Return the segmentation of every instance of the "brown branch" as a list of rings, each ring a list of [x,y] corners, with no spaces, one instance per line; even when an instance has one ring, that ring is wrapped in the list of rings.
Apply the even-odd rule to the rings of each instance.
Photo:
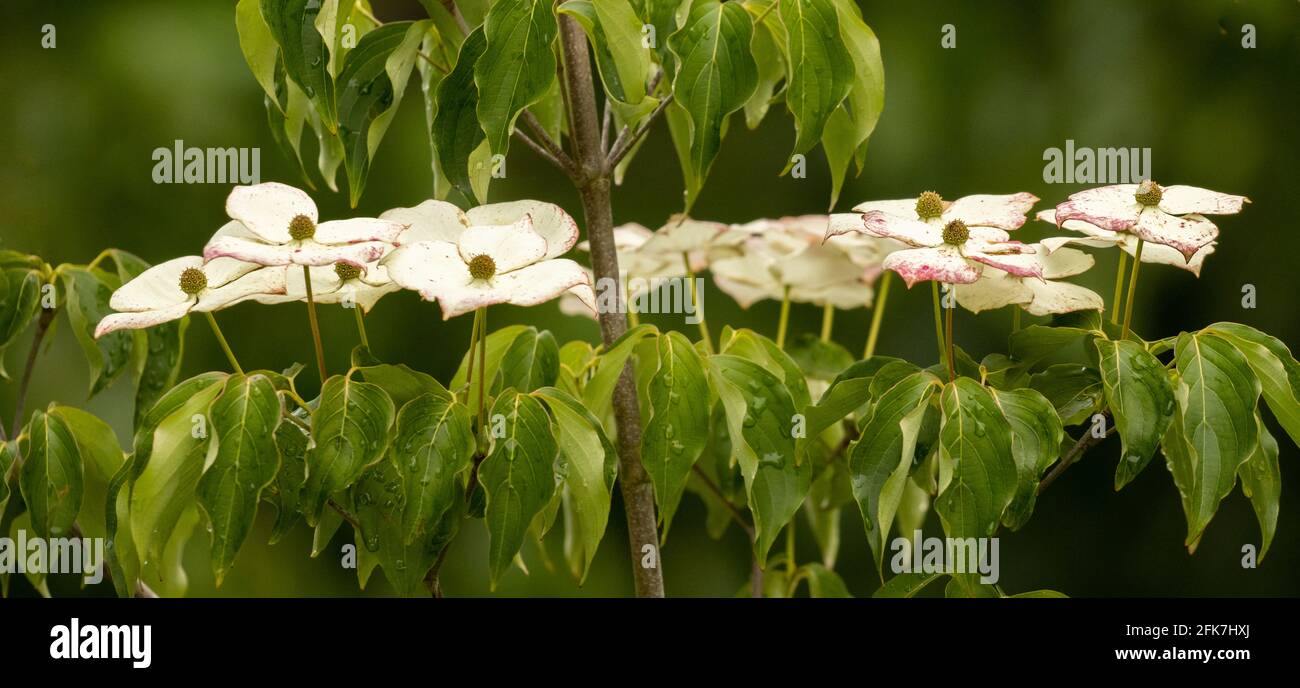
[[[327,504],[341,516],[352,527],[359,532],[361,529],[358,519],[339,503],[332,498],[327,500]]]
[[[532,133],[538,143],[546,150],[550,157],[560,169],[573,178],[578,169],[575,163],[549,135],[542,124],[531,111],[523,110],[520,118]]]
[[[514,132],[514,136],[527,146],[535,153],[554,166],[567,174],[570,173],[570,167],[563,162],[552,155],[548,150],[532,139],[517,128]]]
[[[1040,481],[1036,494],[1040,495],[1086,451],[1100,443],[1117,429],[1111,424],[1104,436],[1099,438],[1094,436],[1091,431],[1086,431],[1045,477]],[[1105,415],[1109,426],[1111,415],[1107,411]]]
[[[606,162],[607,169],[611,170],[615,168],[648,131],[650,127],[673,100],[673,95],[669,93],[634,131],[629,135],[629,127],[625,126],[612,146]]]
[[[598,280],[616,281],[619,274],[618,259],[614,244],[610,182],[606,160],[600,146],[600,119],[597,113],[594,83],[585,33],[574,19],[566,15],[559,18],[566,103],[571,122],[570,137],[578,170],[574,179],[581,195],[593,269]],[[658,537],[653,488],[640,458],[641,433],[639,405],[631,360],[625,366],[613,394],[613,401],[619,448],[619,482],[626,514],[635,590],[638,597],[662,597],[664,593],[661,556],[658,550]],[[627,318],[619,302],[619,308],[603,309],[599,316],[602,339],[608,347],[627,330]],[[655,566],[647,567],[639,564],[647,551],[655,553]]]
[[[10,435],[17,437],[21,426],[26,398],[41,345],[57,313],[57,309],[42,309],[26,361],[24,370],[17,393],[15,404],[15,413],[11,428]]]

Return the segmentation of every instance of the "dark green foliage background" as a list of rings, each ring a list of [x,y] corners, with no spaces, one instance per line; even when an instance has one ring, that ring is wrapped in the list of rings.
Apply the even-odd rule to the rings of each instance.
[[[865,174],[847,183],[839,211],[861,200],[911,196],[930,188],[947,196],[1031,190],[1049,207],[1082,186],[1043,184],[1043,151],[1072,139],[1081,147],[1151,147],[1154,178],[1249,195],[1254,202],[1241,216],[1223,218],[1221,242],[1200,280],[1175,269],[1146,265],[1134,320],[1138,333],[1160,337],[1222,320],[1243,321],[1300,348],[1296,155],[1300,148],[1300,5],[1289,2],[1075,0],[1037,3],[1003,2],[863,2],[864,18],[880,38],[886,71],[886,108],[871,142]],[[223,221],[227,185],[154,185],[152,151],[182,138],[189,147],[260,147],[262,179],[302,185],[293,164],[278,153],[266,126],[261,92],[240,55],[231,1],[5,0],[0,30],[0,246],[38,254],[51,263],[89,261],[105,246],[121,247],[153,262],[196,252]],[[1044,496],[1027,528],[1002,538],[1002,585],[1012,592],[1048,587],[1073,595],[1294,595],[1300,592],[1300,455],[1280,431],[1284,485],[1277,540],[1261,569],[1240,568],[1241,545],[1259,540],[1254,515],[1238,491],[1225,500],[1194,557],[1183,550],[1184,523],[1177,494],[1160,458],[1119,495],[1111,490],[1118,438],[1091,452]],[[748,132],[737,115],[693,214],[722,222],[824,211],[830,184],[819,149],[810,155],[807,180],[778,177],[794,135],[785,108],[775,108],[758,132]],[[303,527],[276,547],[265,545],[274,513],[266,508],[222,589],[214,590],[203,532],[190,541],[191,595],[354,595],[355,577],[337,565],[341,534],[328,554],[309,560],[310,533]],[[386,298],[368,322],[377,355],[449,379],[469,340],[470,317],[443,323],[436,309],[405,292]],[[736,528],[718,543],[704,534],[702,504],[686,496],[663,553],[669,595],[731,595],[744,584],[749,569],[747,543]],[[417,82],[380,148],[358,214],[415,204],[430,195],[429,159]],[[275,370],[312,357],[303,307],[249,305],[219,315],[242,362]],[[616,222],[637,221],[655,227],[681,206],[681,179],[665,126],[658,124],[614,197]],[[585,588],[578,588],[561,569],[548,573],[535,553],[524,549],[533,575],[506,574],[499,594],[624,595],[632,592],[621,513],[616,508]],[[891,297],[879,352],[929,364],[935,357],[927,288]],[[28,408],[41,408],[53,399],[80,405],[87,385],[84,363],[70,332],[60,327],[38,370]],[[513,147],[506,180],[494,180],[490,200],[540,198],[580,211],[568,182],[522,146]],[[442,575],[448,594],[487,594],[486,532],[476,520],[458,537]],[[492,328],[518,322],[551,328],[559,340],[598,338],[595,322],[561,316],[552,303],[535,309],[493,308]],[[878,586],[858,514],[849,507],[838,571],[856,595]],[[1002,345],[1011,314],[957,312],[957,339],[977,357]],[[770,301],[742,313],[718,290],[704,292],[711,322],[774,331],[778,304]],[[356,339],[349,312],[328,308],[322,314],[329,365],[340,372]],[[130,384],[121,382],[86,406],[128,437],[132,414]],[[205,327],[194,326],[188,335],[184,376],[226,365]],[[836,317],[836,339],[860,352],[869,314],[859,310]],[[422,17],[417,3],[375,0],[376,13],[385,20]],[[1114,253],[1080,280],[1110,298]],[[350,214],[344,193],[314,192],[326,220]],[[791,331],[816,332],[821,313],[796,307]],[[20,369],[30,331],[5,354],[9,371]],[[13,415],[13,385],[0,388],[0,419]],[[41,50],[41,25],[57,26],[58,49]],[[1243,283],[1258,289],[1258,309],[1240,308]],[[1257,27],[1257,49],[1241,49],[1241,25]],[[957,48],[940,49],[942,25],[957,26]],[[1016,238],[1036,240],[1046,229],[1033,222]],[[803,560],[815,556],[807,529],[800,536]],[[390,591],[377,575],[369,593]],[[659,318],[660,327],[683,327],[678,319]],[[57,581],[52,590],[72,592],[71,581]]]

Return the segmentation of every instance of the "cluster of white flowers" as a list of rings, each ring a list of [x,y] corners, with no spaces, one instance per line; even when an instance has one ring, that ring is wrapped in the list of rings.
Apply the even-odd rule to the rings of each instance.
[[[680,278],[709,269],[717,286],[744,307],[770,298],[844,309],[872,306],[874,281],[885,271],[897,272],[909,287],[922,280],[958,285],[957,302],[974,312],[1016,305],[1037,316],[1104,307],[1100,295],[1060,279],[1080,274],[1093,266],[1093,257],[1069,246],[1118,247],[1146,262],[1174,265],[1198,275],[1205,257],[1213,252],[1219,229],[1205,215],[1238,213],[1250,199],[1188,186],[1163,187],[1149,180],[1138,184],[1105,186],[1077,193],[1037,218],[1081,234],[1027,244],[1011,239],[1011,232],[1022,227],[1038,198],[1028,193],[967,196],[950,202],[929,191],[916,198],[861,203],[850,213],[765,219],[734,226],[676,216],[655,232],[634,223],[614,228],[620,268],[644,290],[657,278]],[[216,232],[200,256],[186,256],[154,266],[116,291],[109,304],[118,312],[102,319],[95,336],[125,328],[141,328],[250,300],[272,304],[311,298],[322,303],[348,303],[368,311],[382,295],[407,288],[439,304],[445,319],[494,304],[535,305],[564,295],[566,313],[595,313],[591,271],[561,256],[577,244],[579,229],[560,207],[533,200],[484,205],[465,212],[451,204],[431,199],[415,207],[390,209],[379,217],[319,222],[317,207],[305,192],[276,182],[236,187],[225,204],[230,221]]]
[[[444,319],[493,304],[535,305],[571,291],[585,303],[594,303],[588,273],[574,261],[558,258],[575,245],[579,231],[573,219],[557,206],[533,200],[485,205],[463,212],[452,204],[431,200],[412,208],[391,209],[378,217],[319,222],[317,206],[305,192],[281,183],[236,187],[227,199],[226,209],[231,221],[219,229],[205,246],[202,256],[185,256],[153,266],[115,292],[109,304],[116,311],[97,324],[96,337],[124,328],[139,329],[177,319],[192,311],[215,311],[245,301],[276,303],[305,300],[309,293],[316,303],[346,303],[368,311],[383,294],[410,288],[440,304]]]

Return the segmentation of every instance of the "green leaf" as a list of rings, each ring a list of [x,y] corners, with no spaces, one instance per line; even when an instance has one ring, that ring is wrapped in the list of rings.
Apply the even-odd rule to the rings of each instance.
[[[560,365],[558,345],[550,331],[539,331],[530,327],[515,338],[501,359],[499,376],[493,386],[494,390],[512,388],[525,393],[541,388],[554,385],[558,377]]]
[[[1281,491],[1281,482],[1278,445],[1257,411],[1256,418],[1259,435],[1258,448],[1238,470],[1243,492],[1250,501],[1259,521],[1262,537],[1259,562],[1263,561],[1269,549],[1276,531]]]
[[[555,489],[553,465],[558,449],[547,414],[541,403],[528,395],[512,392],[498,397],[491,410],[494,430],[498,425],[497,416],[504,419],[499,437],[495,431],[492,449],[480,466],[478,476],[486,497],[485,516],[489,534],[489,562],[493,590],[518,552],[528,528],[534,517],[548,504]]]
[[[831,114],[847,96],[853,85],[855,63],[840,32],[840,21],[834,0],[780,0],[777,12],[786,33],[785,50],[788,72],[785,102],[795,121],[796,139],[792,155],[805,153],[821,140],[825,125]],[[786,169],[793,165],[792,159]]]
[[[862,427],[860,437],[849,447],[847,460],[854,496],[859,508],[879,573],[888,545],[887,541],[914,457],[916,441],[924,414],[934,393],[943,385],[929,372],[919,371],[907,376],[888,389],[873,406]]]
[[[474,66],[474,78],[479,94],[477,108],[478,118],[493,154],[505,156],[516,118],[520,112],[543,97],[556,77],[556,58],[552,46],[557,34],[557,25],[551,2],[544,0],[496,0],[489,9],[484,25],[486,49]]]
[[[124,463],[125,457],[115,433],[108,424],[86,411],[68,406],[51,406],[47,411],[48,415],[57,417],[64,421],[74,438],[83,469],[83,495],[76,521],[83,537],[101,538],[106,536],[105,511],[108,484]]]
[[[352,207],[356,207],[364,188],[371,160],[401,101],[422,40],[432,22],[426,20],[417,22],[397,22],[386,24],[364,35],[347,57],[340,72],[337,102],[339,133],[343,146]]]
[[[1181,422],[1170,425],[1175,435],[1173,442],[1182,441],[1183,451],[1175,451],[1170,467],[1183,498],[1188,527],[1186,545],[1193,549],[1216,511],[1219,503],[1234,487],[1239,469],[1257,451],[1259,439],[1255,413],[1261,386],[1242,354],[1224,339],[1199,333],[1182,333],[1177,341],[1175,356],[1179,377],[1174,390]]]
[[[320,0],[261,0],[261,14],[280,49],[283,64],[289,78],[300,87],[313,104],[326,130],[332,133],[338,130],[338,119],[334,92],[335,84],[329,73],[330,51],[315,25],[322,4]]]
[[[272,382],[265,375],[237,375],[228,378],[221,394],[213,403],[209,411],[211,430],[216,446],[215,455],[205,469],[197,485],[198,504],[208,518],[212,538],[211,555],[216,584],[220,586],[253,524],[263,490],[273,482],[280,466],[280,456],[275,439],[282,409],[281,401]]]
[[[78,267],[68,267],[59,272],[66,296],[65,306],[73,332],[85,355],[90,369],[90,397],[94,396],[108,387],[128,368],[132,358],[134,343],[133,331],[119,330],[95,339],[94,330],[101,318],[115,311],[108,305],[112,294],[119,285],[115,277],[106,272]]]
[[[356,381],[344,376],[335,376],[326,381],[320,395],[320,403],[312,416],[312,436],[314,443],[307,457],[308,471],[303,490],[303,498],[308,523],[314,525],[330,496],[347,488],[355,482],[366,469],[382,459],[389,445],[389,430],[394,421],[395,409],[392,401],[380,386]]]
[[[931,583],[947,575],[943,573],[903,573],[894,576],[873,594],[873,598],[911,598],[915,596]]]
[[[1244,356],[1260,383],[1263,396],[1273,414],[1289,435],[1295,444],[1300,445],[1300,366],[1284,343],[1276,338],[1244,325],[1222,322],[1207,327],[1203,332],[1228,340]]]
[[[488,334],[486,342],[485,366],[486,378],[489,382],[495,379],[503,357],[515,340],[530,328],[523,325],[512,325]],[[449,386],[453,390],[461,390],[468,382],[468,372],[470,365],[470,357],[473,356],[475,372],[475,384],[470,386],[466,404],[472,408],[477,407],[478,393],[478,352],[471,350],[464,355],[460,365]]]
[[[812,334],[804,334],[795,338],[787,347],[788,354],[797,364],[807,377],[819,380],[832,380],[855,363],[853,355],[838,343],[831,341],[824,341]]]
[[[693,466],[708,443],[710,405],[708,383],[700,356],[687,338],[677,332],[669,332],[657,339],[659,367],[649,382],[649,419],[642,438],[641,459],[652,481],[663,535],[660,539],[665,539]]]
[[[652,325],[644,324],[630,329],[610,346],[600,356],[596,371],[583,390],[583,400],[585,405],[598,418],[604,419],[612,410],[612,397],[618,380],[629,357],[638,343],[646,336],[657,334],[657,329]]]
[[[135,424],[139,425],[145,414],[162,395],[175,384],[180,371],[183,354],[184,334],[188,326],[188,316],[178,320],[153,326],[135,335],[135,356],[143,361],[139,371],[135,403]],[[118,249],[109,249],[105,253],[116,265],[118,278],[123,285],[150,267],[147,262],[132,254]]]
[[[1068,599],[1068,596],[1058,591],[1044,589],[1015,594],[1008,597],[1012,598],[1047,599]]]
[[[756,363],[736,356],[722,354],[709,357],[707,369],[724,407],[732,444],[732,460],[738,463],[746,485],[750,508],[754,515],[756,536],[755,551],[758,561],[765,562],[772,542],[798,509],[810,487],[812,474],[811,462],[796,462],[793,428],[794,405],[788,389],[780,379]]]
[[[723,126],[729,114],[743,107],[756,87],[758,76],[757,67],[749,49],[753,29],[751,17],[738,3],[704,0],[693,5],[686,25],[669,38],[669,46],[680,62],[673,84],[673,91],[690,124],[689,167],[696,182],[701,184],[720,148]],[[688,212],[692,194],[688,194]]]
[[[833,380],[816,405],[804,409],[806,437],[797,440],[800,456],[804,456],[809,446],[822,432],[861,409],[872,400],[873,383],[877,373],[887,367],[891,370],[885,375],[895,382],[918,370],[916,366],[900,359],[878,356],[852,365]]]
[[[830,207],[834,208],[845,178],[849,162],[859,150],[863,150],[880,117],[884,102],[884,74],[878,41],[873,31],[862,21],[858,7],[850,0],[831,0],[838,14],[840,34],[852,60],[854,78],[852,87],[843,103],[832,112],[826,122],[822,143],[832,175],[832,191]]]
[[[1121,489],[1143,470],[1154,454],[1172,418],[1174,410],[1174,392],[1162,364],[1139,343],[1126,340],[1093,339],[1099,355],[1099,367],[1107,403],[1114,418],[1123,446],[1115,477],[1115,490]]]
[[[351,24],[352,46],[357,45],[357,40],[373,29],[368,19],[356,22],[350,20],[362,18],[353,12],[357,4],[355,0],[321,0],[320,7],[314,25],[329,51],[329,61],[327,65],[327,72],[332,77],[338,77],[340,65],[344,63],[344,54],[348,49],[344,36],[344,26]]]
[[[447,395],[447,389],[433,377],[425,373],[414,370],[404,364],[388,364],[377,361],[365,347],[359,346],[353,351],[352,362],[355,372],[360,374],[364,381],[381,387],[391,398],[395,408],[400,409],[413,399],[425,394]]]
[[[364,473],[353,488],[356,515],[362,530],[363,544],[358,549],[358,564],[368,560],[367,552],[373,552],[386,577],[401,596],[429,596],[423,581],[439,555],[458,530],[464,509],[463,491],[452,492],[454,503],[444,512],[439,520],[428,524],[428,529],[417,539],[408,543],[403,536],[404,501],[398,498],[408,490],[415,476],[407,476],[392,460],[382,460]],[[364,565],[373,570],[373,563]]]
[[[486,49],[486,40],[481,27],[470,33],[461,45],[456,63],[451,72],[438,83],[435,96],[436,111],[432,127],[432,139],[438,166],[450,182],[468,199],[486,200],[481,197],[476,197],[472,180],[475,171],[470,168],[472,154],[485,143],[486,138],[478,119],[477,110],[479,99],[479,91],[474,79],[474,68]]]
[[[20,260],[15,259],[0,264],[0,379],[8,379],[5,374],[2,355],[5,348],[27,329],[40,307],[41,291],[43,280],[40,273]]]
[[[744,106],[746,124],[749,129],[756,129],[767,113],[774,98],[776,87],[786,76],[783,51],[773,34],[774,22],[764,21],[755,25],[750,44],[750,51],[754,58],[757,70],[757,81],[755,90]],[[752,12],[765,13],[768,6],[746,3],[746,8]]]
[[[810,596],[814,598],[851,598],[844,581],[833,571],[820,564],[812,563],[800,567],[795,579],[806,579],[808,583]]]
[[[988,390],[970,378],[960,378],[946,385],[940,398],[942,417],[939,444],[941,490],[934,504],[949,538],[984,538],[993,536],[1005,510],[1015,496],[1017,481],[1017,468],[1012,452],[1011,427]]]
[[[626,0],[571,0],[559,6],[558,11],[574,18],[584,30],[593,48],[600,77],[606,93],[616,107],[624,113],[626,122],[635,126],[635,115],[647,114],[658,101],[653,98],[646,104],[646,87],[651,65],[651,51],[643,45],[641,31],[643,24]]]
[[[301,428],[293,422],[280,423],[275,434],[275,442],[280,458],[280,468],[276,475],[273,494],[271,501],[275,505],[277,513],[270,538],[271,545],[277,543],[297,524],[301,514],[301,493],[306,477],[306,458],[309,446],[309,435]]]
[[[84,485],[84,472],[81,456],[75,439],[66,422],[61,417],[36,410],[18,438],[18,455],[23,459],[17,480],[31,520],[32,529],[40,538],[67,537],[81,507]]]
[[[276,100],[275,76],[279,49],[269,27],[261,15],[261,0],[239,0],[236,6],[235,14],[236,24],[241,50],[251,72],[270,99]]]
[[[794,359],[771,340],[749,329],[731,330],[725,327],[722,337],[722,353],[739,356],[758,363],[778,376],[789,390],[796,409],[803,409],[812,403],[804,373]]]
[[[8,505],[8,501],[12,493],[9,484],[9,472],[13,463],[17,458],[17,442],[0,442],[0,521],[2,521]]]
[[[133,477],[130,494],[130,526],[132,539],[141,559],[141,565],[162,565],[166,548],[183,516],[195,504],[195,492],[209,447],[210,430],[207,426],[206,414],[213,401],[223,389],[225,374],[206,374],[183,382],[164,395],[145,417],[143,424],[137,432],[132,467]]]
[[[1029,386],[1039,392],[1051,402],[1065,426],[1076,425],[1087,420],[1102,408],[1104,397],[1103,385],[1097,370],[1090,367],[1074,364],[1056,364],[1049,367],[1042,372],[1031,376]]]
[[[437,394],[425,394],[404,405],[398,415],[396,436],[393,445],[393,461],[404,478],[404,512],[401,519],[401,532],[404,543],[409,544],[438,532],[443,516],[464,496],[467,473],[471,466],[476,446],[469,409],[456,401],[448,392]]]
[[[555,421],[558,444],[564,460],[561,476],[564,488],[562,504],[564,508],[566,528],[565,551],[573,575],[582,583],[590,569],[590,565],[607,526],[612,488],[617,469],[617,453],[598,421],[577,399],[556,388],[542,388],[533,394],[547,404]]]
[[[1014,332],[1010,339],[1010,350],[1012,357],[1021,365],[1028,368],[1063,351],[1082,351],[1082,346],[1090,338],[1103,335],[1100,330],[1077,327],[1030,325]]]
[[[1031,389],[1001,390],[990,388],[989,392],[1011,427],[1011,451],[1016,465],[1017,481],[1015,496],[1003,516],[1003,524],[1016,531],[1027,522],[1034,508],[1040,476],[1058,458],[1064,434],[1062,423],[1051,403],[1039,393]]]

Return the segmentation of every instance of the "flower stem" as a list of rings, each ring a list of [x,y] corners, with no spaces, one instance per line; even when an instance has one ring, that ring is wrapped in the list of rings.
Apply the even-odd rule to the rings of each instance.
[[[893,275],[893,271],[885,271],[881,278],[879,290],[873,309],[872,320],[864,352],[863,358],[868,359],[873,357],[883,316],[884,309]]]
[[[934,318],[938,349],[940,362],[946,362],[946,347],[943,320],[941,313],[941,307],[939,285],[938,281],[932,281],[932,290]]]
[[[835,308],[833,304],[828,302],[824,305],[822,326],[820,338],[822,342],[829,342],[831,337],[835,312]]]
[[[361,344],[368,350],[370,349],[362,312],[360,307],[355,304],[354,303],[352,308],[355,314],[356,323]]]
[[[1017,305],[1013,305],[1012,332],[1018,332],[1021,328],[1022,309]]]
[[[324,385],[327,375],[324,359],[323,349],[316,312],[309,267],[304,265],[303,268],[310,326],[315,348],[315,352],[321,384]]]
[[[204,314],[218,342],[225,354],[233,370],[238,374],[242,375],[243,371],[227,341],[217,323],[214,315],[210,312],[205,312]]]
[[[1112,308],[1111,319],[1112,324],[1118,324],[1121,311],[1121,299],[1123,296],[1123,285],[1126,272],[1127,254],[1122,249],[1119,253],[1119,259],[1117,267],[1114,289],[1111,305]]]
[[[785,285],[784,290],[780,313],[776,338],[776,346],[783,350],[787,332],[790,310],[790,287]]]
[[[953,314],[955,310],[955,302],[954,307],[945,307],[946,355],[950,382],[955,380],[955,367],[953,325]],[[948,284],[949,296],[955,301],[955,284]]]
[[[701,338],[705,345],[706,351],[711,355],[714,351],[710,331],[703,312],[696,285],[696,275],[691,267],[689,253],[682,252],[694,312],[697,318]]]
[[[1121,339],[1127,339],[1129,334],[1132,315],[1133,304],[1139,275],[1139,270],[1141,263],[1141,256],[1144,244],[1143,240],[1139,239],[1135,252],[1134,262],[1130,276],[1124,314]]]
[[[468,357],[466,383],[468,385],[472,384],[474,380],[475,364],[476,360],[479,334],[479,328],[482,316],[481,311],[475,310],[471,333],[471,338],[470,345],[468,349]]]
[[[487,320],[486,307],[479,309],[479,325],[478,344],[479,348],[478,403],[478,417],[480,432],[485,428],[485,397]]]
[[[797,518],[792,518],[786,527],[786,559],[787,573],[789,578],[793,579],[795,573],[796,561],[795,551],[796,539],[796,528]]]

